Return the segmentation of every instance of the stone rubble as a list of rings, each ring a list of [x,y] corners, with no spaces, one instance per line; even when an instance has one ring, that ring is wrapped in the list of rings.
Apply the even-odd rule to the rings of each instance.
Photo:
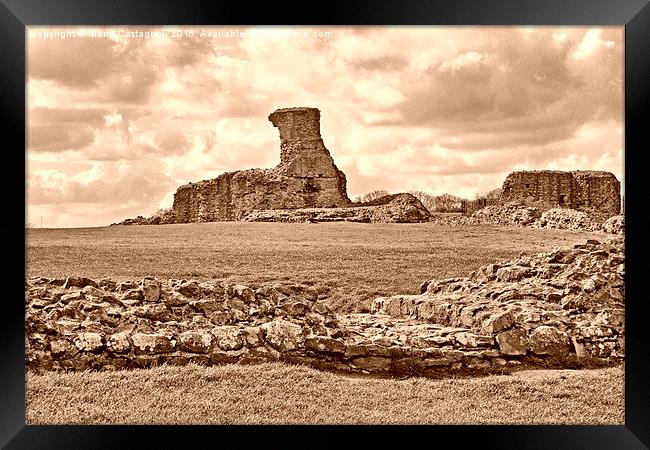
[[[402,318],[410,318],[449,327],[465,327],[477,335],[495,339],[500,352],[507,355],[526,354],[562,356],[572,353],[577,356],[608,357],[624,357],[624,241],[619,237],[602,242],[591,240],[568,249],[561,249],[529,256],[523,255],[513,260],[484,266],[466,277],[427,281],[421,286],[421,295],[406,295],[378,298],[374,302],[372,311]]]
[[[368,205],[342,208],[322,208],[283,210],[263,210],[253,211],[243,218],[244,221],[259,222],[326,222],[341,221],[371,223],[416,223],[429,221],[431,214],[413,194],[401,193],[386,196]]]
[[[609,218],[603,223],[602,228],[606,233],[615,234],[624,234],[625,228],[625,223],[623,215],[618,215]]]
[[[534,206],[518,201],[512,201],[501,205],[490,205],[476,211],[471,216],[457,215],[432,215],[431,221],[439,224],[453,226],[488,224],[507,226],[552,229],[562,229],[603,232],[611,234],[624,234],[624,216],[620,215],[611,217],[604,222],[585,212],[566,208],[554,208],[545,210],[539,206]]]
[[[599,358],[612,364],[624,359],[624,258],[622,237],[603,242],[591,241],[568,248],[484,266],[467,277],[424,282],[421,294],[376,298],[372,314],[335,315],[327,305],[328,292],[308,285],[279,283],[250,286],[217,281],[167,280],[146,277],[139,281],[117,282],[110,279],[93,280],[85,277],[53,278],[33,277],[26,279],[26,365],[31,370],[111,370],[193,362],[206,365],[236,363],[249,364],[276,360],[310,365],[322,369],[364,373],[438,375],[461,371],[496,372],[525,365],[535,367],[553,363],[562,365],[576,358]]]

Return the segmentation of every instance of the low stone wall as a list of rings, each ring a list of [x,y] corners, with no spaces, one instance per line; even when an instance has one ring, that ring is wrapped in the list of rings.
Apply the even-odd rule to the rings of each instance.
[[[373,314],[335,315],[326,304],[328,293],[307,285],[267,284],[255,287],[215,281],[161,280],[147,277],[137,282],[118,282],[108,279],[95,280],[79,277],[52,279],[39,277],[26,279],[26,364],[30,370],[108,370],[149,367],[162,364],[252,364],[267,361],[283,361],[310,365],[317,368],[350,372],[434,376],[471,371],[491,373],[524,366],[540,367],[561,366],[585,357],[602,358],[604,362],[618,362],[624,357],[623,240],[602,243],[591,242],[568,249],[486,266],[466,278],[425,282],[422,295],[380,298],[375,301]]]
[[[624,358],[624,251],[622,238],[614,238],[602,243],[594,239],[567,249],[528,256],[524,255],[514,260],[483,266],[468,277],[428,281],[421,286],[422,295],[398,296],[375,299],[373,311],[396,317],[408,317],[449,327],[465,327],[475,334],[469,335],[474,342],[495,343],[500,353],[506,355],[523,355],[527,354],[561,356],[573,354],[579,357]]]
[[[624,234],[624,216],[620,215],[612,217],[606,220],[595,217],[584,211],[579,211],[567,208],[557,208],[545,209],[541,206],[533,206],[517,201],[499,205],[488,206],[474,212],[471,216],[457,215],[447,215],[438,214],[431,217],[431,221],[436,223],[453,226],[486,224],[547,229],[565,229],[607,233],[612,234]]]
[[[299,209],[267,210],[253,211],[242,219],[246,221],[259,222],[327,222],[341,221],[371,223],[416,223],[429,221],[431,214],[413,194],[402,193],[383,197],[375,201],[357,206],[341,208],[321,208]]]

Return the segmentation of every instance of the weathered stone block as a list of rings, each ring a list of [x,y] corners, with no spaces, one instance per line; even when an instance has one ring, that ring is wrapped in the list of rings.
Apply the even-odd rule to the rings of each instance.
[[[64,289],[74,288],[72,287],[82,288],[86,286],[98,287],[98,284],[94,280],[84,277],[69,276],[67,277],[63,286]]]
[[[186,331],[188,332],[181,333],[179,337],[179,347],[181,350],[193,353],[209,353],[212,346],[212,335],[206,331]]]
[[[250,347],[257,347],[262,345],[262,335],[261,331],[259,327],[244,327],[242,330],[242,336],[244,340],[246,345]]]
[[[569,351],[569,338],[567,334],[551,326],[539,326],[529,334],[529,344],[532,352],[539,355],[550,355],[559,356],[566,355]]]
[[[200,287],[197,281],[186,281],[177,287],[177,292],[185,296],[190,298],[194,298],[200,295],[201,291]]]
[[[242,336],[242,332],[240,328],[236,326],[220,326],[212,328],[211,332],[215,339],[215,343],[223,350],[228,351],[240,349],[244,344],[244,341]]]
[[[456,341],[463,346],[473,348],[484,346],[490,346],[494,344],[494,338],[491,336],[478,335],[473,333],[467,332],[461,332],[454,335]]]
[[[244,301],[244,302],[249,303],[255,302],[256,298],[255,293],[252,289],[247,286],[238,284],[233,286],[233,291],[236,296]]]
[[[74,344],[80,351],[91,352],[95,352],[101,350],[103,347],[103,340],[101,334],[97,333],[88,332],[78,333],[74,340]]]
[[[391,367],[392,362],[390,358],[386,357],[372,356],[366,356],[362,357],[357,357],[352,360],[352,364],[358,368],[362,370],[366,370],[370,372],[389,371]]]
[[[226,351],[215,349],[210,353],[210,359],[213,364],[221,365],[224,364],[233,364],[238,362],[240,358],[244,354],[244,350],[234,351]]]
[[[342,341],[326,337],[316,336],[307,336],[305,339],[305,348],[313,351],[325,353],[341,354],[345,353],[346,349],[346,345]]]
[[[131,300],[135,301],[139,301],[143,300],[143,291],[139,288],[133,288],[135,289],[130,289],[123,293],[120,299],[123,302]]]
[[[144,301],[149,302],[156,302],[159,300],[161,292],[161,286],[160,282],[154,279],[146,278],[142,281],[142,288]]]
[[[496,276],[500,281],[504,281],[508,282],[517,281],[530,276],[533,275],[533,271],[529,267],[510,266],[506,266],[508,267],[503,267],[497,270]]]
[[[484,333],[490,335],[495,334],[513,327],[515,323],[513,314],[509,311],[505,311],[507,312],[494,313],[490,316],[482,323],[481,330]]]
[[[167,353],[173,351],[175,347],[175,342],[165,335],[153,333],[153,334],[137,333],[132,335],[131,339],[132,339],[136,354],[156,354]]]
[[[278,351],[283,352],[292,350],[303,346],[304,342],[304,336],[302,336],[302,329],[299,325],[280,319],[275,320],[261,325],[265,340]]]
[[[188,303],[194,310],[202,312],[206,314],[212,313],[216,311],[220,311],[224,310],[222,301],[211,299],[203,299],[199,300],[193,300]]]
[[[498,345],[501,352],[506,355],[524,355],[528,347],[528,340],[526,330],[515,328],[497,334],[496,339]]]
[[[119,354],[122,353],[129,353],[131,346],[127,333],[116,333],[108,337],[106,344],[107,350],[113,353]]]
[[[50,341],[50,352],[53,357],[58,358],[72,357],[78,351],[76,347],[72,345],[69,341],[62,339]]]
[[[348,344],[346,347],[344,354],[345,357],[364,356],[368,354],[368,350],[366,347],[362,345]]]
[[[163,293],[162,296],[163,302],[168,306],[183,306],[189,304],[189,299],[183,295],[178,292],[173,292],[169,293]]]

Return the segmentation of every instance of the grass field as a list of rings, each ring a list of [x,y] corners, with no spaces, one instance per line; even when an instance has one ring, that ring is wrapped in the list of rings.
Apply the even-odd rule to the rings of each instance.
[[[330,304],[340,312],[365,311],[373,299],[382,295],[417,293],[422,282],[429,279],[466,275],[482,265],[517,256],[521,252],[538,252],[583,241],[590,237],[604,239],[602,234],[560,230],[544,230],[490,226],[447,227],[429,223],[417,224],[374,224],[340,223],[300,224],[227,222],[155,226],[125,226],[79,229],[30,229],[27,235],[28,274],[38,276],[59,276],[76,275],[94,278],[137,279],[149,275],[165,278],[219,279],[248,283],[287,281],[307,283],[331,289]]]
[[[574,371],[523,371],[513,374],[470,379],[433,380],[424,378],[392,379],[357,378],[322,372],[306,367],[268,363],[245,367],[233,365],[207,368],[198,366],[168,367],[120,372],[29,375],[27,385],[27,423],[32,424],[288,424],[539,424],[624,424],[624,374],[622,368]]]
[[[351,377],[276,363],[256,366],[187,367],[163,367],[147,370],[68,374],[52,373],[27,375],[27,421],[32,424],[77,423],[424,423],[512,424],[517,423],[620,424],[624,421],[623,368],[574,371],[537,371],[470,379],[437,380],[412,378],[402,380]],[[585,241],[589,238],[604,239],[604,234],[571,231],[524,229],[493,226],[446,227],[433,224],[355,224],[207,223],[201,224],[70,229],[31,229],[27,233],[28,276],[62,277],[69,275],[136,280],[146,275],[169,278],[219,279],[253,284],[278,281],[304,282],[330,289],[330,303],[338,312],[365,311],[376,296],[403,293],[417,293],[423,280],[464,275],[485,264],[515,257],[521,252],[534,253]]]

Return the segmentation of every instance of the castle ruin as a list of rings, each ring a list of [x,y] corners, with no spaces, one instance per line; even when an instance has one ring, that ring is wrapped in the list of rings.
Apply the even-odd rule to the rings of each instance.
[[[273,169],[252,169],[225,173],[214,179],[184,185],[178,188],[174,196],[171,221],[179,223],[239,220],[253,210],[345,207],[351,203],[346,192],[346,176],[336,166],[320,135],[320,111],[315,108],[298,107],[278,109],[267,117],[280,132],[281,163]]]
[[[510,173],[503,183],[501,198],[504,202],[517,200],[545,205],[551,207],[564,207],[604,215],[608,217],[619,214],[621,209],[620,190],[620,183],[612,173],[603,171],[521,171]]]

